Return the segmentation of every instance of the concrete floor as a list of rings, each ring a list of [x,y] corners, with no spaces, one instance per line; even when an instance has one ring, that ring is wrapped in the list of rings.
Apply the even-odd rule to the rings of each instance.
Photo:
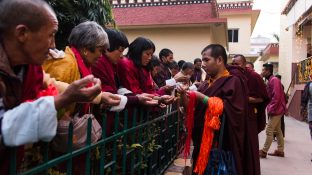
[[[312,149],[312,142],[310,137],[308,125],[307,123],[298,121],[290,117],[285,117],[285,124],[286,128],[285,135],[286,135],[285,140],[285,158],[275,157],[269,156],[265,159],[261,159],[261,174],[264,175],[312,175],[312,164],[311,160],[312,156],[311,157]],[[259,138],[260,148],[261,149],[265,140],[265,131],[259,134]],[[277,146],[277,142],[273,142],[269,152],[273,152]]]
[[[285,156],[284,158],[268,156],[266,159],[261,159],[261,175],[312,175],[312,164],[311,160],[312,156],[312,143],[309,132],[308,124],[304,122],[301,122],[290,117],[285,117],[286,134],[285,141]],[[184,172],[185,166],[185,160],[182,158],[180,158],[175,161],[173,168],[169,168],[165,175],[176,175],[189,174]],[[260,148],[262,148],[265,140],[265,130],[259,134],[259,138]],[[277,142],[273,142],[269,152],[273,152],[277,146]],[[188,164],[190,164],[188,159]]]

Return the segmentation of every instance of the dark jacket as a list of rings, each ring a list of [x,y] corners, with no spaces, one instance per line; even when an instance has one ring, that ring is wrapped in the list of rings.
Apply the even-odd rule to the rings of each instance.
[[[2,120],[4,110],[5,111],[11,109],[15,107],[21,103],[22,87],[22,83],[21,81],[16,75],[12,69],[8,60],[7,54],[5,52],[1,44],[0,45],[0,99],[2,99],[2,103],[0,100],[0,109],[2,114],[0,116],[0,120]],[[8,171],[8,151],[6,151],[6,147],[4,146],[3,141],[1,135],[1,124],[0,126],[0,165],[1,163],[0,170],[0,174],[9,172]]]

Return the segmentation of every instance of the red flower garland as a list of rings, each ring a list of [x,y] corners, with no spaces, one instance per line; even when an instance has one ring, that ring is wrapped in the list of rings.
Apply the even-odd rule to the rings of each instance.
[[[37,95],[36,94],[36,99],[31,99],[25,101],[27,102],[31,102],[41,97],[48,96],[57,96],[59,93],[57,89],[54,85],[50,84],[46,89],[39,91]]]
[[[196,101],[196,94],[193,92],[189,92],[189,100],[188,107],[186,113],[186,118],[185,125],[187,129],[188,134],[187,135],[186,141],[184,149],[184,158],[187,159],[187,158],[190,154],[190,145],[192,137],[192,132],[194,125],[194,113]]]

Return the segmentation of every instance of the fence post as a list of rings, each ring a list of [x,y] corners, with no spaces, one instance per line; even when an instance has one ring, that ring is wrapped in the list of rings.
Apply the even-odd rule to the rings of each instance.
[[[127,166],[126,166],[127,150],[127,135],[126,133],[123,137],[123,141],[122,156],[122,174],[125,175],[126,173]],[[126,131],[128,127],[128,113],[126,109],[124,116],[124,129],[122,130]]]
[[[44,142],[43,145],[43,151],[44,149],[43,156],[43,162],[46,163],[48,162],[49,150],[49,143],[48,142]],[[48,175],[48,169],[46,169],[44,173],[46,175]]]
[[[86,147],[88,147],[88,149],[86,153],[86,166],[85,173],[86,175],[90,175],[91,165],[91,151],[90,147],[91,143],[91,134],[92,122],[92,118],[88,118],[87,129],[87,134]]]
[[[134,154],[136,152],[132,151],[134,152],[131,152],[131,163],[130,167],[131,169],[130,174],[133,175],[134,175],[134,167],[135,161],[134,157],[135,159]],[[136,125],[136,121],[137,109],[134,109],[132,119],[132,127],[135,127]],[[132,133],[131,134],[131,142],[132,144],[135,143],[135,138],[136,132]]]
[[[101,145],[100,152],[100,174],[103,175],[104,173],[105,155],[104,157],[105,153],[105,142]],[[105,139],[106,137],[106,120],[107,116],[105,111],[104,114],[102,116],[102,139]]]
[[[9,147],[10,155],[10,164],[9,169],[10,167],[10,173],[8,174],[12,175],[16,175],[16,167],[17,169],[16,163],[16,159],[17,153],[16,155],[17,148],[15,147],[11,147],[10,149]]]
[[[72,149],[73,141],[73,126],[72,122],[70,122],[69,127],[68,142],[67,153],[68,153],[72,154],[73,148]],[[67,162],[67,175],[71,175],[72,173],[72,155],[69,160]]]
[[[114,162],[112,166],[112,174],[115,175],[116,175],[116,171],[117,155],[117,138],[115,138],[113,142],[114,142],[113,147],[113,162]],[[115,130],[114,134],[117,134],[118,133],[119,121],[119,113],[116,112],[115,115],[114,126],[115,124],[114,132]]]

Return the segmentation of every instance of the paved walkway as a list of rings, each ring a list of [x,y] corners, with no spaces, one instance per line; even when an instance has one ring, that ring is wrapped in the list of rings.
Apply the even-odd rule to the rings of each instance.
[[[261,174],[264,175],[312,175],[312,161],[311,163],[312,144],[307,123],[298,121],[290,117],[285,117],[285,125],[286,129],[285,134],[286,135],[285,140],[285,158],[281,158],[269,156],[265,159],[261,159]],[[262,148],[265,140],[265,132],[261,132],[259,136],[260,148]],[[277,143],[273,142],[269,152],[273,152],[277,147]]]
[[[166,170],[165,175],[190,175],[191,173],[191,165],[192,167],[191,160],[191,154],[185,161],[183,154],[184,153],[181,153],[169,168]],[[191,152],[192,154],[193,147],[192,145],[191,148]]]
[[[286,134],[285,141],[285,157],[283,158],[269,156],[265,159],[261,159],[261,174],[264,175],[312,175],[312,164],[311,160],[312,156],[312,144],[307,123],[298,121],[290,117],[285,117]],[[168,169],[165,175],[189,175],[191,169],[187,168],[185,170],[185,162],[181,155],[174,163],[172,167]],[[261,149],[265,140],[265,130],[259,136],[260,147]],[[277,142],[273,142],[269,152],[273,152],[277,146]],[[190,159],[187,160],[187,167],[191,166],[190,165]]]

